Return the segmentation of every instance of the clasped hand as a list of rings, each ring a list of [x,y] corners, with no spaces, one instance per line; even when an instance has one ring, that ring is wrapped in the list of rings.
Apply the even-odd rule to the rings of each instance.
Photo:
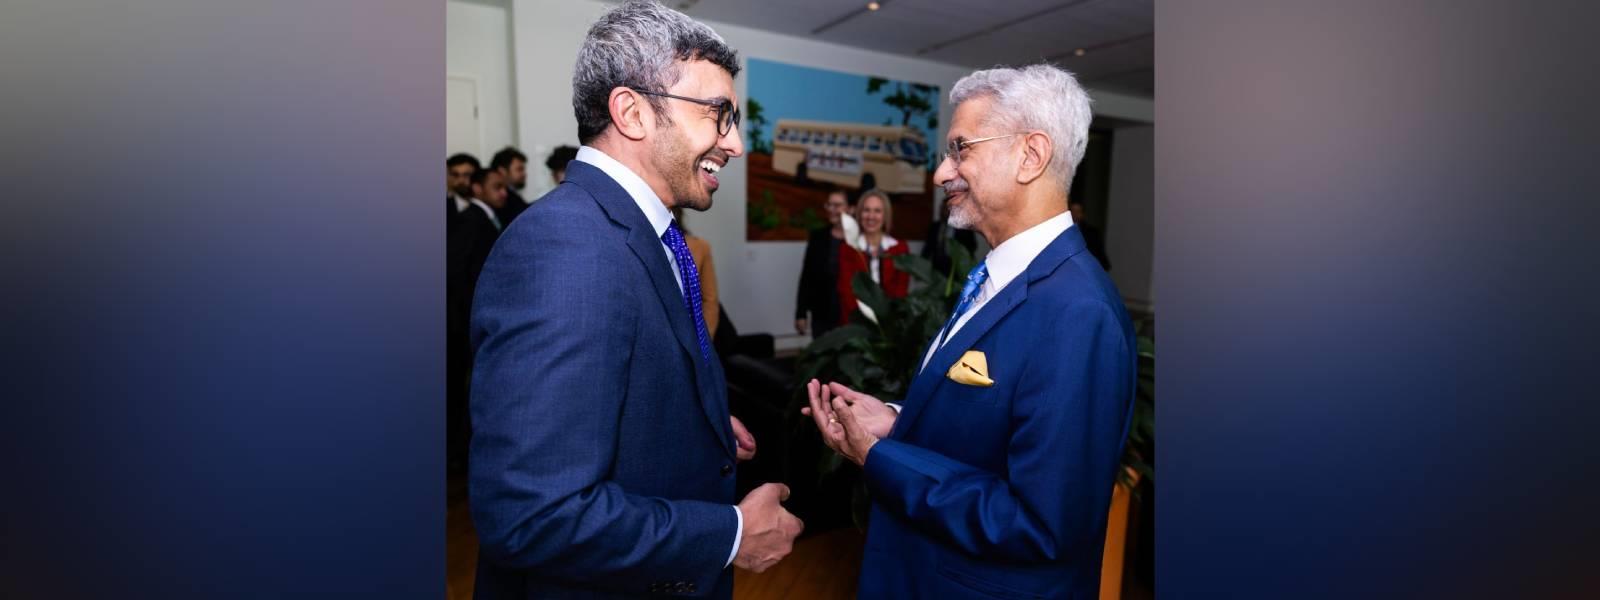
[[[888,435],[898,414],[895,410],[876,398],[853,390],[836,382],[824,384],[813,378],[807,385],[809,406],[801,408],[802,413],[813,418],[825,444],[858,466],[863,465],[872,446]]]

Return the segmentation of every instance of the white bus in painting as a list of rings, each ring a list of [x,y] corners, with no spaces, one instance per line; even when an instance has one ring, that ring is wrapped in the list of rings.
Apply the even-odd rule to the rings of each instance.
[[[873,173],[879,188],[891,193],[921,193],[926,191],[928,148],[924,135],[916,128],[901,126],[875,126],[856,123],[810,121],[779,119],[775,129],[772,164],[775,171],[794,176],[800,164],[805,162],[808,178],[851,188],[858,186],[863,173]]]

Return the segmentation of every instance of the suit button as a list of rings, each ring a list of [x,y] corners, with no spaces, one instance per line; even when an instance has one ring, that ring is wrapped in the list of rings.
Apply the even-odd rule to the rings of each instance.
[[[733,472],[733,468],[731,464],[725,464],[721,467],[720,472],[722,476],[728,476]]]

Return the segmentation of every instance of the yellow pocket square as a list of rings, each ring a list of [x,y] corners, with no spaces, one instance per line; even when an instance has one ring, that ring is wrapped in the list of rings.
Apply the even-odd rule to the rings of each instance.
[[[946,374],[948,378],[960,384],[984,387],[991,387],[995,383],[989,376],[989,371],[985,355],[979,351],[967,351],[957,362],[950,367]]]

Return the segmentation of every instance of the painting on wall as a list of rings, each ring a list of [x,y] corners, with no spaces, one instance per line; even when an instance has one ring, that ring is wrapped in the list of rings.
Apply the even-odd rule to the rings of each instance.
[[[823,205],[830,190],[843,189],[854,198],[866,185],[887,191],[893,210],[890,235],[906,241],[922,239],[932,218],[933,172],[937,166],[939,87],[750,58],[747,65],[748,89],[744,117],[748,158],[747,241],[805,240],[810,229],[827,225]]]

